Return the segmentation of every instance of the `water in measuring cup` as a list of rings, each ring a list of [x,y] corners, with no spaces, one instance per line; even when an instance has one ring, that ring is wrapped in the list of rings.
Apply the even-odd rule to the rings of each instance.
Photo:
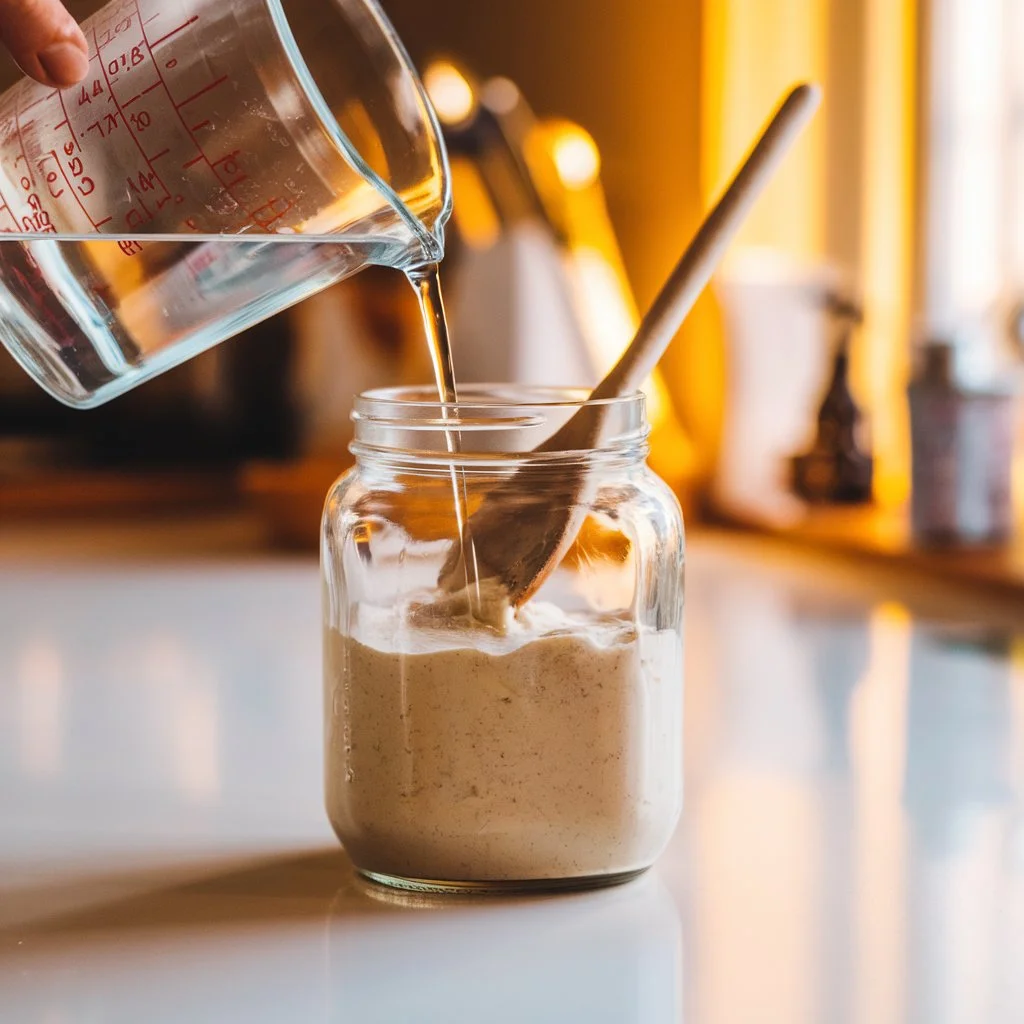
[[[96,405],[372,263],[401,269],[441,258],[441,241],[418,225],[436,221],[438,181],[415,182],[398,191],[407,217],[397,216],[378,190],[332,143],[273,26],[235,25],[235,4],[210,5],[203,18],[175,19],[177,5],[163,0],[123,0],[109,5],[83,26],[91,45],[90,75],[81,86],[61,92],[24,80],[0,98],[0,232],[79,235],[81,240],[6,241],[0,245],[0,304],[12,352],[72,405]],[[355,97],[338,117],[347,134],[370,139],[373,120]],[[331,243],[312,243],[297,234],[332,233]],[[254,37],[262,41],[258,57],[238,43]],[[226,241],[223,234],[248,234],[252,240]]]

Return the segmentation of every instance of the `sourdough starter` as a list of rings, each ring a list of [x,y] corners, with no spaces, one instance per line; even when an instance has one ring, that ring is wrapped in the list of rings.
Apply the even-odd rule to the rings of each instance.
[[[327,810],[355,865],[377,873],[441,881],[500,881],[568,878],[629,872],[648,867],[669,841],[681,807],[681,745],[682,657],[677,633],[638,631],[633,624],[602,617],[571,617],[551,606],[529,605],[494,628],[408,627],[409,614],[359,607],[350,639],[331,629],[326,632],[327,756]]]

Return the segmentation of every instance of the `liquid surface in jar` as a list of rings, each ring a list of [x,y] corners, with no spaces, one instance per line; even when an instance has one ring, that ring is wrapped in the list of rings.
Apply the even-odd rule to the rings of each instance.
[[[352,638],[327,630],[328,742],[327,801],[330,818],[357,866],[408,878],[462,881],[553,879],[613,874],[645,868],[664,850],[681,809],[681,641],[675,632],[638,631],[632,623],[596,615],[570,616],[553,607],[532,603],[504,629],[397,629],[397,612],[362,608]]]

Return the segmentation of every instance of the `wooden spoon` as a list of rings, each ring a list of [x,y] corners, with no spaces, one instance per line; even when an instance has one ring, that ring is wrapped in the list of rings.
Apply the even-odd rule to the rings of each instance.
[[[450,593],[484,580],[497,580],[513,607],[527,602],[565,555],[586,515],[586,473],[582,464],[576,469],[560,466],[557,477],[546,467],[526,465],[485,495],[482,505],[467,521],[462,544],[453,545],[438,584]],[[648,377],[699,297],[748,214],[820,104],[820,89],[803,83],[790,92],[765,129],[727,189],[696,234],[618,363],[592,393],[592,403],[633,395]],[[573,417],[537,450],[537,454],[591,450],[599,444],[610,406],[606,404],[583,405]]]

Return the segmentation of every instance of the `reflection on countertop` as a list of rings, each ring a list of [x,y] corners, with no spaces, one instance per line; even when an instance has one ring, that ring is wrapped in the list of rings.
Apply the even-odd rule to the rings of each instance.
[[[693,540],[688,572],[687,805],[682,826],[654,874],[621,889],[564,897],[493,902],[395,897],[357,882],[329,832],[321,807],[318,579],[312,561],[244,559],[3,564],[0,580],[0,1013],[1,1021],[488,1021],[785,1022],[1017,1021],[1024,1018],[1024,786],[1024,635],[1007,609],[909,576],[828,561],[763,541],[708,535]]]

